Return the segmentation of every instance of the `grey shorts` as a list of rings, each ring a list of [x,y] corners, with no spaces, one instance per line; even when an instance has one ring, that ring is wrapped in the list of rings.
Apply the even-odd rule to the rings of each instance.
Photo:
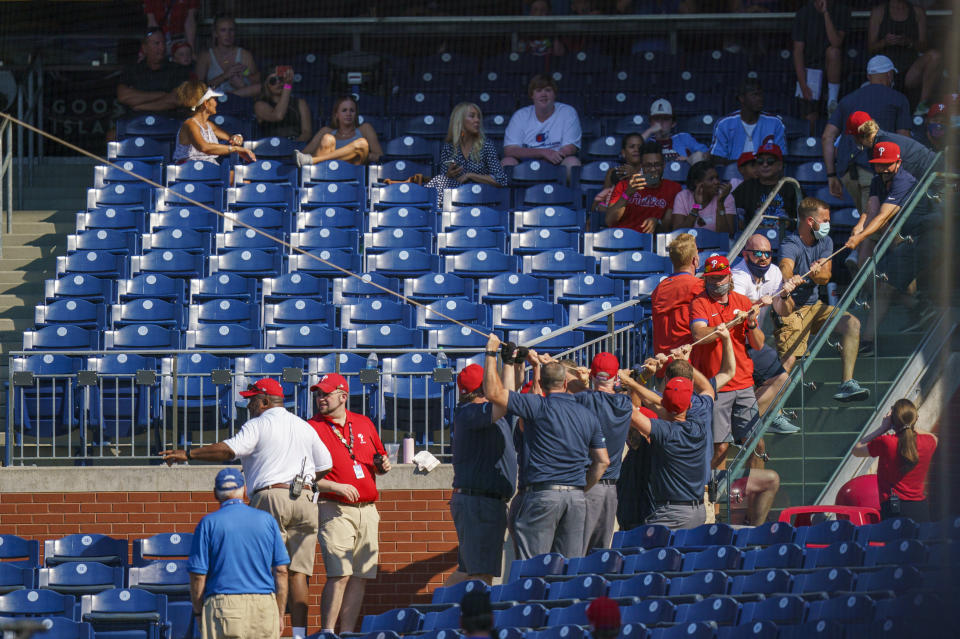
[[[696,506],[683,504],[674,504],[670,505],[664,504],[657,506],[644,522],[646,525],[655,524],[663,525],[673,530],[694,528],[704,524],[706,520],[706,512],[703,502]]]
[[[507,504],[502,500],[486,497],[453,493],[450,502],[450,508],[458,538],[458,569],[469,575],[486,575],[501,576],[504,539],[507,526]]]
[[[734,391],[718,392],[714,407],[713,424],[714,444],[729,442],[739,443],[743,441],[757,423],[759,416],[754,387]]]

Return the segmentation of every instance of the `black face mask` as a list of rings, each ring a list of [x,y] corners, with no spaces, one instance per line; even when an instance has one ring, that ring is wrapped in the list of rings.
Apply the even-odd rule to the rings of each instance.
[[[759,278],[763,278],[769,269],[772,265],[772,261],[766,266],[761,266],[753,262],[749,259],[745,258],[745,262],[749,271],[754,277]]]

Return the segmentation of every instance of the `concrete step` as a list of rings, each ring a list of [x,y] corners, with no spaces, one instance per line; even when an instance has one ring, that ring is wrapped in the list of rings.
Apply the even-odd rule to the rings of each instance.
[[[0,313],[0,331],[18,331],[22,333],[23,331],[32,330],[34,327],[34,318],[32,315],[29,317],[9,317],[5,316],[5,313]]]
[[[32,246],[12,245],[3,239],[2,258],[5,260],[21,260],[25,262],[31,262],[38,259],[54,258],[58,255],[65,254],[66,245],[65,239],[61,239],[58,246],[58,242],[53,242],[46,246]]]
[[[832,398],[838,389],[840,372],[838,368],[835,378],[822,381],[814,381],[815,387],[804,386],[795,388],[786,401],[786,406],[795,410],[800,406],[813,407],[830,407],[840,404]],[[877,383],[867,380],[858,380],[861,386],[869,391],[871,399],[884,396],[892,384],[889,380]]]

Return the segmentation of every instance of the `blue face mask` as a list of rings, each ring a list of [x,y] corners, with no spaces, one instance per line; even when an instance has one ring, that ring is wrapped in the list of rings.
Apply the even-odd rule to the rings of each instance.
[[[819,224],[819,228],[813,231],[813,234],[816,240],[820,241],[828,235],[830,231],[830,222],[824,222]]]
[[[763,278],[766,274],[772,264],[772,262],[764,266],[755,263],[750,260],[745,258],[744,260],[747,267],[749,271],[754,277],[759,278]]]

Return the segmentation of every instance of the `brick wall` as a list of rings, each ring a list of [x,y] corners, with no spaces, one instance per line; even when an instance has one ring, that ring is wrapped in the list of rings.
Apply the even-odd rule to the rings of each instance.
[[[167,532],[192,532],[202,516],[217,507],[212,491],[186,492],[76,492],[62,493],[40,492],[0,493],[0,534],[13,534],[32,539],[54,539],[76,533],[98,533],[131,540]],[[380,576],[369,585],[361,614],[374,614],[415,602],[429,602],[433,589],[442,583],[456,563],[457,541],[448,506],[451,490],[382,490],[378,507],[381,516],[380,537]],[[314,577],[311,581],[310,628],[312,632],[319,629],[320,594],[324,580],[323,562],[318,547]]]

